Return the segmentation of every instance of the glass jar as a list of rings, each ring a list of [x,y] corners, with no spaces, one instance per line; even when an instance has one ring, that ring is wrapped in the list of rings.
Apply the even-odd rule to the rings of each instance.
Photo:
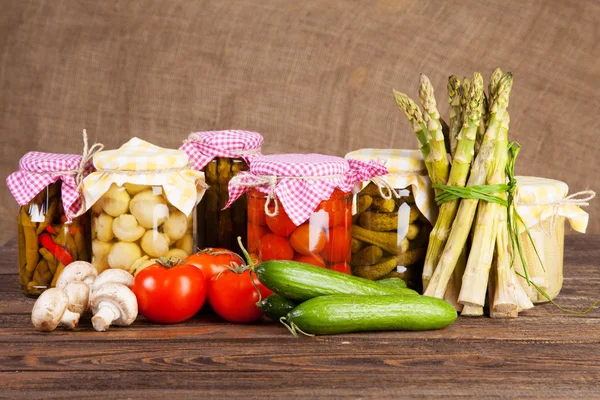
[[[349,273],[352,214],[352,194],[336,188],[329,198],[320,202],[316,208],[305,222],[296,227],[277,198],[270,201],[268,209],[271,214],[277,211],[275,215],[267,215],[265,208],[267,195],[255,189],[249,189],[248,194],[248,249],[250,253],[263,261],[274,260],[293,260]]]
[[[77,260],[90,261],[90,236],[88,215],[84,214],[68,223],[65,216],[61,196],[61,181],[50,184],[25,206],[21,207],[17,219],[19,254],[19,286],[25,295],[35,297],[47,288],[54,287],[59,276],[66,265]]]
[[[376,184],[370,183],[356,195],[356,213],[353,217],[352,240],[352,256],[351,263],[354,274],[368,279],[375,280],[393,277],[399,277],[405,280],[413,288],[420,288],[422,269],[432,225],[423,215],[417,206],[410,187],[405,189],[396,189],[398,196],[392,196],[388,198],[387,188],[380,189]],[[386,197],[382,196],[382,190]]]
[[[126,183],[122,186],[113,183],[110,187],[91,208],[92,242],[92,264],[101,272],[108,268],[116,268],[125,270],[131,273],[136,273],[144,267],[154,263],[159,257],[184,259],[193,252],[193,213],[185,214],[172,205],[165,195],[161,186],[155,186]]]
[[[564,230],[565,217],[557,217],[553,224],[549,219],[528,229],[533,241],[533,245],[526,232],[521,233],[521,240],[523,244],[523,251],[527,265],[530,279],[553,300],[558,295],[562,287],[563,279]],[[549,301],[533,285],[529,285],[525,282],[521,283],[533,303],[541,303]],[[519,256],[514,257],[514,268],[522,275],[524,276],[523,265]],[[541,258],[543,265],[539,262]]]
[[[403,278],[411,288],[421,291],[422,287],[422,271],[430,234],[437,211],[434,199],[434,195],[421,152],[417,150],[397,149],[361,149],[349,153],[344,157],[350,160],[377,161],[385,165],[389,173],[372,182],[363,184],[361,189],[355,197],[352,234],[352,262],[353,274],[373,280],[395,277]]]
[[[530,279],[540,290],[536,289],[534,285],[529,285],[524,278],[518,278],[533,303],[541,303],[549,301],[541,290],[551,299],[555,298],[561,290],[563,281],[563,265],[565,221],[568,220],[572,229],[581,233],[585,233],[589,216],[580,206],[587,206],[589,201],[596,195],[590,191],[581,192],[568,196],[568,185],[561,181],[538,177],[518,176],[514,178],[517,182],[514,198],[515,209],[528,229],[529,236],[523,225],[519,225],[519,233]],[[525,272],[520,257],[515,254],[514,261],[515,270],[524,276]]]
[[[245,194],[239,197],[229,208],[222,210],[229,200],[228,188],[229,180],[239,172],[248,170],[248,166],[245,160],[241,158],[226,158],[218,157],[208,163],[203,170],[208,187],[203,198],[197,208],[197,248],[224,248],[240,253],[237,237],[242,237],[242,241],[245,247],[247,243],[247,203]]]

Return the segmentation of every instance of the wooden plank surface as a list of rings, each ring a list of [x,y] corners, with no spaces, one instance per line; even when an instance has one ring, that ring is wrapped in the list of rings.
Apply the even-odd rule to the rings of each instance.
[[[166,398],[184,397],[207,398],[381,398],[428,397],[451,398],[462,397],[600,398],[600,311],[596,309],[586,317],[563,314],[551,305],[539,306],[515,320],[494,320],[487,318],[461,318],[448,329],[429,332],[381,332],[294,339],[286,330],[274,323],[235,325],[224,322],[209,313],[204,313],[183,324],[163,326],[149,323],[140,318],[132,327],[112,329],[104,333],[94,332],[87,317],[76,332],[58,330],[50,334],[35,332],[28,317],[33,301],[19,294],[14,266],[15,248],[11,243],[0,250],[0,398],[72,397],[77,398]],[[600,236],[567,237],[565,259],[565,284],[558,301],[567,307],[580,308],[587,306],[600,291]]]

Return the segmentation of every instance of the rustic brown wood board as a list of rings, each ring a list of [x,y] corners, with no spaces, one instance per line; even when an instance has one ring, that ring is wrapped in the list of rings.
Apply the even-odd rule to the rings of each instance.
[[[585,316],[573,316],[561,312],[551,305],[541,305],[513,320],[493,320],[489,318],[460,318],[450,328],[428,332],[385,332],[294,338],[280,325],[266,322],[248,325],[231,325],[206,312],[185,323],[165,326],[148,323],[140,317],[132,327],[114,328],[104,333],[94,332],[87,317],[75,332],[60,330],[47,334],[33,330],[29,314],[34,301],[21,295],[17,286],[16,245],[12,242],[0,249],[0,398],[208,398],[405,398],[409,397],[442,398],[472,397],[563,398],[600,398],[600,309]],[[569,236],[565,246],[565,283],[558,301],[564,306],[581,309],[600,296],[600,236]]]

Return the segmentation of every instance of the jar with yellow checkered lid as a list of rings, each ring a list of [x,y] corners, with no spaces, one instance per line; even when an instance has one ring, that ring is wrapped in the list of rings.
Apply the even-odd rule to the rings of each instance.
[[[189,167],[188,155],[179,150],[161,148],[134,137],[118,149],[96,153],[93,160],[96,171],[85,178],[83,188],[86,208],[91,209],[92,239],[92,262],[99,271],[109,268],[119,268],[135,274],[161,257],[183,259],[193,252],[193,211],[205,191],[204,174]]]
[[[381,177],[377,180],[363,183],[361,190],[356,194],[353,207],[352,252],[351,262],[353,274],[369,279],[376,280],[391,277],[400,277],[406,280],[412,288],[420,289],[422,268],[430,233],[437,214],[437,210],[431,185],[421,153],[414,150],[392,149],[361,149],[347,154],[345,158],[366,161],[378,161],[387,167],[389,174]]]
[[[519,279],[533,303],[540,303],[548,301],[542,291],[551,299],[555,298],[561,290],[563,281],[563,259],[565,224],[565,220],[568,220],[572,229],[581,233],[585,233],[589,216],[581,207],[595,196],[594,192],[587,191],[568,196],[568,185],[562,181],[538,177],[516,176],[517,186],[515,192],[514,205],[524,224],[518,224],[518,231],[523,244],[524,254],[530,279],[535,285],[528,285],[524,278]],[[525,275],[520,257],[516,256],[514,261],[516,269],[520,275]],[[539,290],[534,287],[538,286]]]

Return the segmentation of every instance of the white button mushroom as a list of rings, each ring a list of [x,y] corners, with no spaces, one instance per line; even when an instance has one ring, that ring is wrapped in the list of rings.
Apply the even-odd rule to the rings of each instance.
[[[99,273],[100,273],[109,268],[108,260],[108,256],[112,248],[113,244],[112,242],[104,242],[97,240],[92,240],[92,263]]]
[[[83,261],[75,261],[66,266],[58,278],[56,282],[56,288],[63,289],[66,287],[69,282],[76,281],[81,281],[89,285],[95,280],[98,275],[96,268],[91,264],[87,262]]]
[[[169,239],[166,235],[159,232],[155,230],[148,230],[142,237],[141,242],[141,246],[145,253],[152,257],[161,257],[165,255],[169,250]]]
[[[146,185],[142,185],[130,183],[126,183],[123,185],[127,191],[132,197],[143,191],[152,189],[151,188],[151,186]]]
[[[112,225],[112,231],[117,238],[122,241],[133,242],[141,238],[146,231],[144,227],[140,226],[138,222],[134,216],[130,214],[123,214],[113,220]]]
[[[140,247],[136,243],[130,242],[118,242],[113,245],[107,259],[108,263],[111,268],[123,269],[129,271],[136,260],[143,256]]]
[[[68,310],[75,313],[82,314],[86,312],[89,308],[89,304],[90,286],[84,282],[78,281],[73,281],[68,283],[64,289],[64,292],[68,295],[69,301]]]
[[[162,230],[169,238],[172,242],[176,241],[180,239],[187,233],[188,227],[188,220],[186,215],[180,211],[174,208],[171,208],[169,217],[162,226]]]
[[[138,312],[137,300],[135,295],[127,286],[117,283],[106,283],[97,288],[92,294],[91,303],[93,314],[92,323],[95,330],[100,331],[106,331],[111,325],[124,326],[131,325],[136,319]]]
[[[53,331],[59,324],[68,329],[73,329],[78,325],[80,314],[68,311],[69,297],[62,289],[54,288],[43,291],[38,298],[33,307],[31,319],[33,324],[37,330],[48,332]]]
[[[164,257],[168,259],[169,258],[173,258],[178,259],[183,261],[189,254],[184,251],[184,250],[177,248],[173,248],[168,251]]]
[[[144,256],[136,261],[132,267],[133,273],[136,277],[138,273],[144,269],[152,265],[157,263],[157,259],[153,258],[149,258],[148,256]]]
[[[93,236],[98,240],[105,242],[111,241],[114,237],[112,227],[114,218],[106,213],[102,213],[96,217],[92,217],[92,228]]]
[[[167,203],[163,196],[154,194],[153,190],[146,190],[135,195],[131,201],[130,206],[130,212],[144,228],[151,229],[158,227],[166,221],[169,216],[169,210],[167,206]]]
[[[104,210],[104,212],[113,217],[117,217],[122,214],[126,213],[129,207],[130,202],[131,198],[128,192],[122,187],[113,184],[102,196],[100,200],[102,209]]]
[[[130,288],[133,286],[134,279],[133,275],[128,272],[124,270],[118,269],[108,269],[100,274],[94,282],[92,286],[92,291],[96,290],[96,289],[104,284],[109,283],[119,283],[124,285]]]
[[[191,233],[185,235],[180,239],[176,242],[175,247],[181,249],[187,253],[190,254],[194,253],[193,252],[193,237]]]

